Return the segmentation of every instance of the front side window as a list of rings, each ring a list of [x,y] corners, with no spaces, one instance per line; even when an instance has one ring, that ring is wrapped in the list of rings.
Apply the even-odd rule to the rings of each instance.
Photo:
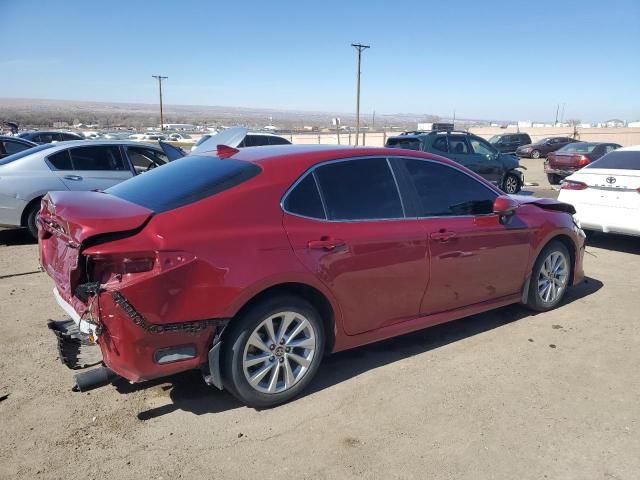
[[[392,172],[386,159],[382,158],[363,158],[327,164],[316,169],[315,174],[319,184],[326,208],[326,213],[329,220],[367,220],[400,218],[404,217],[402,205],[398,190]]]
[[[11,155],[22,151],[31,148],[31,146],[15,142],[7,141],[6,140],[3,144],[5,154],[7,155]]]
[[[80,147],[71,149],[70,153],[73,165],[75,170],[101,171],[117,171],[128,170],[122,157],[119,147],[115,146],[92,146],[88,147]]]
[[[498,195],[494,191],[468,175],[450,166],[428,161],[401,158],[396,160],[403,165],[418,198],[417,217],[458,216],[492,214],[495,199]]]
[[[484,155],[492,155],[496,153],[492,147],[485,141],[475,137],[471,137],[470,140],[471,146],[474,152],[474,153]]]
[[[321,219],[325,219],[324,211],[318,189],[312,173],[305,176],[291,191],[286,198],[283,206],[287,212],[307,217]]]
[[[466,139],[465,135],[449,135],[448,141],[449,145],[449,152],[456,154],[466,154],[470,153]]]
[[[145,172],[151,169],[164,164],[168,162],[167,156],[154,150],[142,147],[127,147],[127,153],[129,158],[135,169],[137,174]]]

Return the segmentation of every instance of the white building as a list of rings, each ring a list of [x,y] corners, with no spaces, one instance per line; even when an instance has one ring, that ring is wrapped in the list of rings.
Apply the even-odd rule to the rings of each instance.
[[[518,125],[517,123],[518,128],[531,128],[532,126],[532,122],[530,121],[518,121]]]
[[[632,128],[640,128],[640,121],[632,121],[627,123],[627,127]]]

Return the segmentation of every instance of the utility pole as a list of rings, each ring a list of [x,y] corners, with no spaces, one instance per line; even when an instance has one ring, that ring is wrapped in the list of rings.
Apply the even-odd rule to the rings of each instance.
[[[162,132],[164,130],[163,109],[162,85],[162,81],[168,79],[168,76],[154,75],[152,77],[158,79],[159,89],[160,111],[160,128]]]
[[[372,114],[372,129],[375,129],[375,109]]]
[[[361,55],[363,50],[370,48],[370,45],[356,44],[351,44],[352,47],[356,48],[358,53],[357,62],[357,91],[356,114],[356,131],[355,146],[358,146],[360,126],[360,89],[361,67]]]
[[[565,108],[565,104],[563,101],[562,106],[561,115],[560,119],[560,123],[563,123],[564,121],[564,114]]]
[[[558,117],[559,109],[560,105],[558,103],[557,106],[555,120],[554,126],[557,126],[558,122]]]

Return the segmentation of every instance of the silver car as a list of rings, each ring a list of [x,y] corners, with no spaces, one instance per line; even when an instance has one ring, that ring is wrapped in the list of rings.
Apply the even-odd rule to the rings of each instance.
[[[169,159],[160,147],[128,141],[69,141],[52,144],[44,144],[0,159],[0,226],[27,227],[33,236],[37,238],[37,228],[36,221],[40,206],[40,200],[48,191],[65,190],[103,190],[134,176],[166,163]]]

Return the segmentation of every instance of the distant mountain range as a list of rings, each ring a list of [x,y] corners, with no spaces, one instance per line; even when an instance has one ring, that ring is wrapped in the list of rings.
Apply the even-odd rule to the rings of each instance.
[[[70,126],[78,123],[87,124],[98,124],[104,128],[117,125],[125,125],[139,128],[159,125],[159,108],[157,104],[123,103],[19,98],[0,98],[0,121],[16,121],[22,126],[51,126],[56,122],[67,122]],[[287,129],[305,126],[330,126],[333,118],[339,117],[343,125],[355,125],[355,114],[346,112],[326,112],[219,106],[175,105],[163,105],[165,123],[185,123],[219,125],[243,124],[252,127],[262,127],[271,123],[281,129]],[[427,114],[400,113],[390,114],[361,114],[361,124],[379,127],[397,126],[403,128],[415,128],[417,123],[450,119]],[[455,119],[460,122],[479,123],[484,122],[471,119]]]

